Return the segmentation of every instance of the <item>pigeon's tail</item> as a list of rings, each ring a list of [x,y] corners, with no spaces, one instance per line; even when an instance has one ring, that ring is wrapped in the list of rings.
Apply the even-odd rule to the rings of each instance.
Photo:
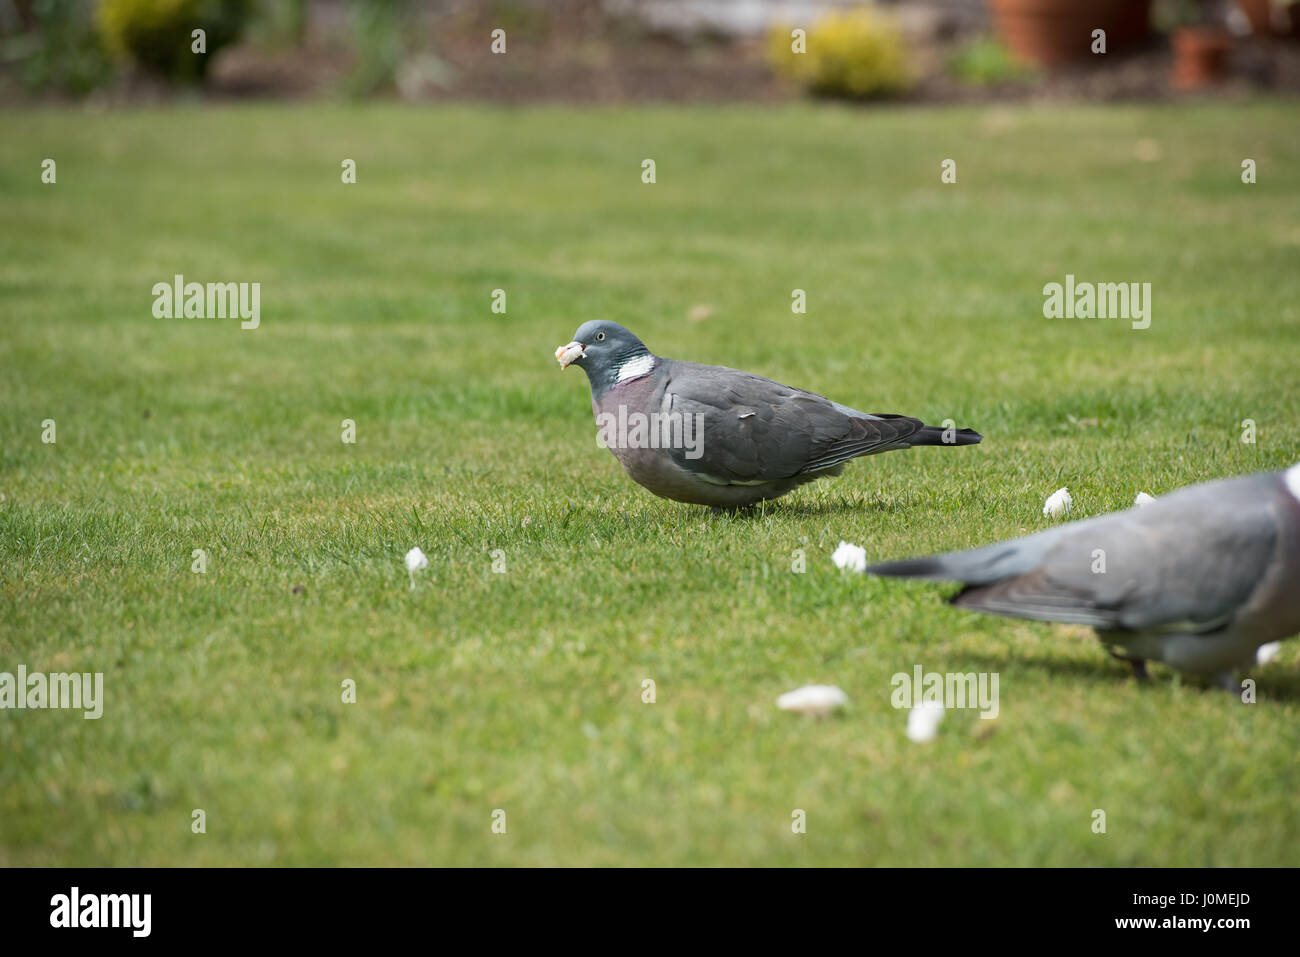
[[[961,582],[971,586],[989,585],[1026,574],[1036,568],[1050,549],[1065,535],[1083,523],[1074,523],[1059,526],[1031,535],[969,550],[873,564],[864,569],[868,574]]]
[[[910,446],[964,446],[977,444],[982,441],[982,435],[971,429],[953,429],[936,426],[924,426],[919,430],[906,438]]]

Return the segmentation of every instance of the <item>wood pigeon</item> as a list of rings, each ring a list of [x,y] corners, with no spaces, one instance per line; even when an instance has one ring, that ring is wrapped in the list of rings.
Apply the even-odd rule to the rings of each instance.
[[[663,498],[722,509],[740,508],[784,495],[796,487],[825,476],[838,475],[851,458],[915,446],[970,445],[981,442],[981,436],[972,430],[926,426],[920,420],[900,415],[864,413],[815,394],[744,372],[655,356],[633,333],[611,321],[588,321],[579,327],[570,343],[555,350],[561,368],[578,364],[588,375],[600,442],[609,448],[633,480]]]
[[[1254,665],[1259,646],[1300,633],[1300,464],[1285,472],[1259,474],[1190,486],[1140,506],[972,550],[867,566],[871,574],[962,582],[966,587],[949,600],[958,607],[1021,618],[1092,626],[1115,657],[1129,661],[1138,679],[1146,678],[1145,660],[1160,661],[1179,671],[1209,676],[1232,691],[1236,673]]]

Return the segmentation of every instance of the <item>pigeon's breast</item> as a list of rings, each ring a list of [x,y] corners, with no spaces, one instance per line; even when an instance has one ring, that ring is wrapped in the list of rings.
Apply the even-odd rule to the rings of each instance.
[[[674,404],[672,391],[651,375],[622,383],[609,389],[593,402],[593,411],[600,436],[631,479],[660,497],[692,504],[711,506],[734,506],[752,503],[770,496],[765,483],[747,487],[722,485],[708,481],[682,467],[673,452],[673,443],[684,439],[682,427],[674,428],[671,416]]]
[[[598,398],[593,398],[593,412],[600,436],[605,439],[606,445],[634,479],[645,484],[634,471],[644,474],[655,470],[655,458],[668,456],[652,434],[666,403],[671,405],[671,397],[665,397],[651,375],[647,375],[620,383],[608,389]]]
[[[1235,627],[1247,630],[1253,636],[1258,636],[1261,643],[1285,638],[1300,633],[1300,502],[1290,495],[1283,493],[1276,496],[1276,525],[1278,532],[1277,546],[1272,560],[1258,587],[1238,615]]]
[[[653,411],[659,411],[662,390],[655,382],[656,377],[649,374],[615,384],[604,391],[599,398],[593,397],[593,413],[599,418],[602,413],[619,415],[621,408],[628,416],[633,412],[646,414]]]

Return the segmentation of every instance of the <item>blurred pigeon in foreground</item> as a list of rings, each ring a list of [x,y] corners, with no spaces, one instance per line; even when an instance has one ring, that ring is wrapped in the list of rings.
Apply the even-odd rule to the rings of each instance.
[[[631,332],[611,321],[589,321],[578,328],[573,341],[555,351],[562,368],[578,364],[588,375],[599,434],[633,480],[663,498],[718,508],[738,508],[783,495],[806,482],[840,473],[849,459],[912,446],[969,445],[981,442],[981,435],[969,429],[942,429],[902,415],[868,414],[805,391],[733,369],[703,365],[655,356]]]
[[[964,582],[966,587],[950,600],[955,606],[1014,617],[1091,626],[1116,657],[1130,662],[1138,678],[1145,678],[1145,660],[1160,661],[1179,671],[1211,676],[1230,689],[1236,672],[1254,666],[1259,646],[1300,633],[1300,464],[1283,473],[1264,473],[1187,487],[1141,506],[969,551],[878,564],[865,569],[871,574]]]

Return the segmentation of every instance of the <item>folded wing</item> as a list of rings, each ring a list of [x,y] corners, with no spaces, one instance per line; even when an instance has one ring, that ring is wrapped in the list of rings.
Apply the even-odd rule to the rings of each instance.
[[[833,469],[852,458],[909,446],[906,439],[924,428],[919,420],[902,416],[884,416],[861,413],[817,395],[737,370],[672,361],[664,389],[664,411],[689,416],[704,416],[700,457],[688,457],[686,448],[674,448],[671,452],[678,465],[709,480],[727,484],[759,483],[790,478],[798,474]]]

